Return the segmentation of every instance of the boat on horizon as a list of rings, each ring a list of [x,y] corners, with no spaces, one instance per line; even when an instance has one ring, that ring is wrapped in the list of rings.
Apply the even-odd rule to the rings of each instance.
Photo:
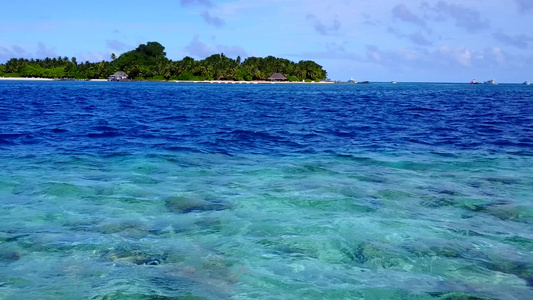
[[[488,80],[483,83],[488,84],[496,85],[497,84],[495,80],[493,78],[492,80]]]
[[[395,84],[398,83],[394,80],[390,82],[393,84]]]
[[[522,84],[525,85],[530,85],[530,82],[528,81],[526,81]]]
[[[349,80],[348,79],[348,83],[357,84],[358,82],[352,78]]]
[[[471,85],[476,84],[481,84],[479,82],[474,79],[470,82]]]

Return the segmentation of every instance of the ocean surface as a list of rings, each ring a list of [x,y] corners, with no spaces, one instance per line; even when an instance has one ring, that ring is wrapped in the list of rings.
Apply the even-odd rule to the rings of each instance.
[[[449,299],[533,299],[533,86],[408,83],[355,85],[222,84],[0,81],[0,299]]]

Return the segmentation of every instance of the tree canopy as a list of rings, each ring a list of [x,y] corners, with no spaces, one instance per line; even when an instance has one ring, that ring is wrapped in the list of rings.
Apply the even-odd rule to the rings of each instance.
[[[135,49],[122,54],[118,57],[113,53],[110,61],[92,62],[78,62],[76,58],[60,57],[55,58],[35,59],[13,58],[0,66],[0,76],[15,77],[73,78],[80,79],[89,79],[106,78],[118,71],[124,71],[133,79],[184,80],[266,80],[274,73],[282,73],[292,81],[317,81],[326,78],[326,71],[314,61],[306,60],[296,63],[287,59],[268,56],[264,58],[258,57],[249,57],[243,60],[239,56],[235,59],[230,58],[221,53],[212,55],[202,60],[196,60],[188,56],[179,61],[172,61],[166,57],[165,47],[157,42],[148,42],[140,45]]]

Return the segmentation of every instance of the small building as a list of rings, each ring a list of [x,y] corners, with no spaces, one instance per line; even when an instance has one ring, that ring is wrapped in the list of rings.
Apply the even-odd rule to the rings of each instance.
[[[288,80],[286,76],[285,76],[281,73],[275,73],[273,74],[268,79],[268,80],[273,81],[286,81]]]
[[[124,81],[128,79],[128,75],[124,72],[122,71],[118,71],[116,72],[108,78],[108,81]]]

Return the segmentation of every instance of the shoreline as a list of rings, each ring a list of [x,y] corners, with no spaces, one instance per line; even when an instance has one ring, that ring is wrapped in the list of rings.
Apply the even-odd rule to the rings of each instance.
[[[107,82],[109,80],[105,79],[89,79],[85,80],[69,79],[46,78],[34,77],[0,77],[0,81],[88,81],[103,82],[103,81]]]
[[[180,80],[128,80],[125,82],[162,82],[185,83],[201,83],[224,84],[333,84],[336,82],[299,82],[277,81],[241,81],[219,80],[192,81]],[[29,77],[0,77],[0,81],[4,80],[5,81],[79,81],[102,82],[108,82],[108,79],[90,79],[86,80],[66,79],[47,78]]]
[[[196,81],[174,80],[170,80],[167,82],[186,83],[202,83],[223,84],[332,84],[336,83],[332,81],[330,82],[299,82],[277,81],[241,81],[219,80],[214,80]]]
[[[364,85],[360,83],[338,82],[333,81],[309,82],[269,81],[264,80],[250,81],[242,81],[220,80],[189,81],[185,80],[126,80],[122,82],[157,82],[180,83],[199,83],[222,84],[304,84],[335,84],[358,85]],[[73,81],[78,82],[82,81],[97,82],[110,82],[106,79],[75,79],[67,78],[63,79],[59,78],[50,78],[28,77],[0,77],[0,81]],[[470,85],[469,83],[461,82],[401,82],[404,83],[411,83],[434,84],[466,84]],[[525,85],[525,83],[517,83],[508,82],[504,83],[499,83],[499,85],[505,85],[512,84]],[[391,82],[370,82],[376,84],[388,84]],[[487,85],[486,83],[481,85]]]
[[[13,81],[21,80],[22,81],[52,81],[55,79],[47,78],[38,78],[30,77],[32,78],[20,77],[0,77],[0,80]]]

